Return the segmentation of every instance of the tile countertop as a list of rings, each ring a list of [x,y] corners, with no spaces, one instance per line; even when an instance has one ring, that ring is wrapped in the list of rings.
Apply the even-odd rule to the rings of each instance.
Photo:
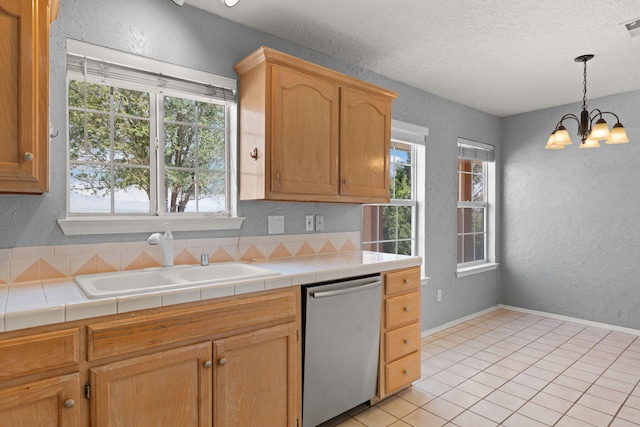
[[[198,286],[167,291],[98,299],[88,300],[70,278],[6,285],[0,285],[0,332],[15,330],[38,326],[170,305],[313,283],[417,266],[421,266],[421,258],[365,251],[258,262],[261,267],[279,271],[281,275],[264,279],[250,280],[232,283]]]

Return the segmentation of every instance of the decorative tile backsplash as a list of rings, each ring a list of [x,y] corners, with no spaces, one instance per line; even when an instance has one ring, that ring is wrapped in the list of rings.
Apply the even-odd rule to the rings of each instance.
[[[22,247],[10,249],[0,249],[0,284],[24,282],[69,277],[85,274],[139,269],[160,266],[162,262],[162,252],[160,246],[151,246],[144,242],[90,244],[34,247]],[[331,233],[269,236],[257,236],[174,240],[174,264],[199,264],[201,253],[207,253],[211,262],[269,260],[315,255],[351,252],[360,250],[360,232],[346,232],[344,233]]]

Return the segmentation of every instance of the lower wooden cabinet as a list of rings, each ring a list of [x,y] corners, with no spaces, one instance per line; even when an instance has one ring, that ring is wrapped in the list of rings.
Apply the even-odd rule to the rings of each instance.
[[[78,373],[66,375],[28,383],[0,390],[0,426],[5,427],[24,427],[28,426],[49,427],[78,427],[82,425],[79,409],[80,394],[81,387]]]
[[[219,427],[273,426],[292,427],[297,426],[297,411],[300,386],[298,382],[298,354],[296,342],[297,328],[296,323],[290,323],[214,341],[214,357],[216,362],[214,374],[214,426]]]
[[[91,389],[91,414],[92,426],[99,427],[194,426],[201,427],[211,426],[212,407],[211,402],[212,376],[212,346],[211,341],[199,344],[192,345],[121,361],[90,369]]]
[[[384,274],[384,290],[382,315],[380,362],[378,392],[377,399],[382,399],[408,387],[421,376],[420,337],[420,267],[395,271]]]

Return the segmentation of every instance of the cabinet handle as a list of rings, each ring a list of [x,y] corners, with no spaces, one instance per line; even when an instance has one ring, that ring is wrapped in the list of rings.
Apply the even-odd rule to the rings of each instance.
[[[281,180],[282,177],[281,174],[276,174],[276,179]]]
[[[404,310],[406,312],[410,312],[410,307],[405,307]]]
[[[251,158],[253,158],[256,162],[258,158],[258,150],[256,146],[250,153]]]
[[[350,184],[348,183],[350,182],[346,179],[342,182],[346,185]]]
[[[404,344],[408,345],[410,341],[408,340],[410,339],[405,339],[403,340]]]
[[[404,283],[408,285],[409,283],[410,285],[410,278],[409,280],[408,278],[404,280]]]
[[[212,367],[212,363],[211,361],[207,361],[204,363],[204,367],[206,368],[210,368]]]
[[[219,359],[219,365],[225,365],[227,362],[226,358],[222,357],[224,358]]]
[[[75,405],[75,400],[73,399],[66,399],[64,403],[64,407],[68,409],[73,408]]]
[[[23,159],[26,161],[32,161],[34,157],[32,153],[30,152],[25,152],[23,156]]]
[[[406,377],[407,376],[409,375],[409,371],[408,370],[404,370],[403,373]]]

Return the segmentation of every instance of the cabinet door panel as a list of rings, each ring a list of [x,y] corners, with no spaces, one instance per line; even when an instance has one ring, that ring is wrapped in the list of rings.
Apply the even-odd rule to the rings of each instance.
[[[48,42],[49,30],[49,2],[45,0],[0,0],[0,56],[3,62],[0,72],[0,133],[0,192],[23,193],[40,193],[48,191]]]
[[[272,125],[271,150],[272,167],[271,191],[278,192],[313,194],[337,194],[338,165],[337,156],[339,132],[339,90],[337,85],[316,77],[284,67],[274,65],[272,69],[273,77]]]
[[[366,196],[379,199],[388,202],[390,185],[389,168],[391,102],[348,88],[341,88],[340,175],[340,194],[350,196]]]
[[[205,363],[211,361],[212,347],[211,342],[207,342],[122,361],[90,369],[92,389],[91,410],[92,426],[98,427],[197,426],[211,426],[211,388],[212,382],[211,371]]]
[[[27,426],[50,427],[80,427],[79,404],[80,392],[79,373],[68,375],[30,383],[6,389],[0,390],[0,426],[5,427],[23,427]],[[65,401],[69,407],[65,407]]]
[[[298,354],[296,340],[296,323],[290,323],[220,340],[214,342],[216,368],[214,374],[214,425],[218,427],[275,426],[296,426],[299,387],[298,382]]]

